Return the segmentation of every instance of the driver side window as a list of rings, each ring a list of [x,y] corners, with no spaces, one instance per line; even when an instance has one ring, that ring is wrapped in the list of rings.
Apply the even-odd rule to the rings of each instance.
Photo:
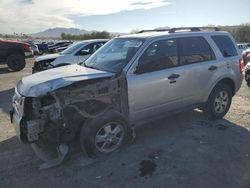
[[[102,47],[104,43],[93,43],[91,44],[90,44],[82,48],[77,54],[78,55],[90,55],[92,54],[96,51],[101,47]]]
[[[139,74],[150,72],[157,71],[176,66],[178,65],[178,56],[177,43],[175,39],[169,39],[165,40],[161,40],[153,43],[146,49],[141,57],[140,57],[137,68],[136,73]]]
[[[93,45],[94,44],[90,44],[86,46],[81,49],[77,54],[78,55],[90,55],[92,53]]]

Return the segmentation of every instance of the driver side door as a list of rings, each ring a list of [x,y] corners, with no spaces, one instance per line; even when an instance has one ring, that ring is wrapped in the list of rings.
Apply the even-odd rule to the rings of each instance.
[[[178,109],[181,105],[181,93],[176,92],[180,87],[180,83],[177,81],[182,71],[178,68],[179,62],[178,58],[178,54],[177,39],[165,39],[163,40],[159,40],[150,44],[137,61],[137,66],[136,71],[132,73],[128,73],[127,77],[128,93],[128,97],[130,113],[130,117],[131,121],[143,120],[143,119],[166,113],[171,110]]]

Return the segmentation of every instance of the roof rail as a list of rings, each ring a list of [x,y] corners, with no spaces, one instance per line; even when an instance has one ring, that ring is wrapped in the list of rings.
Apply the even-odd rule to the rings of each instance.
[[[151,30],[142,30],[137,33],[153,32],[161,32],[168,31],[171,29],[155,29]]]
[[[178,28],[164,29],[160,29],[146,30],[142,30],[137,33],[153,32],[161,32],[168,31],[170,33],[175,33],[177,31],[186,30],[190,30],[190,32],[205,31],[210,30],[208,31],[212,30],[214,31],[218,31],[220,30],[216,27],[182,27]]]
[[[186,30],[190,30],[191,32],[204,31],[209,30],[218,31],[220,30],[216,27],[182,27],[178,28],[173,28],[169,29],[169,33],[175,33],[177,31]]]

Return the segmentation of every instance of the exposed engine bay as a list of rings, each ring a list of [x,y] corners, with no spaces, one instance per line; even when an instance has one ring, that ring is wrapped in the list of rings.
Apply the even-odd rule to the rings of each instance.
[[[21,140],[25,143],[31,143],[34,150],[38,157],[45,162],[40,168],[48,168],[60,164],[68,153],[68,143],[76,138],[77,138],[79,131],[83,125],[85,120],[88,119],[95,118],[110,109],[114,109],[120,112],[124,112],[124,106],[121,93],[121,79],[114,77],[109,77],[105,78],[100,78],[76,82],[68,86],[56,90],[39,97],[29,97],[25,98],[24,107],[24,117],[20,128]]]

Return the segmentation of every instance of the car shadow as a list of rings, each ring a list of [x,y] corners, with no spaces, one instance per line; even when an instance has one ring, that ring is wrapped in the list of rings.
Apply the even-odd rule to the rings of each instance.
[[[90,163],[86,161],[82,155],[78,153],[73,154],[70,161],[65,164],[58,167],[61,171],[70,170],[73,176],[75,170],[80,177],[88,177],[89,182],[95,181],[95,178],[91,179],[91,175],[100,172],[101,177],[98,181],[98,186],[104,185],[108,181],[112,182],[112,187],[147,187],[144,181],[148,181],[157,187],[243,187],[249,185],[250,181],[250,152],[249,148],[250,140],[250,132],[244,127],[226,119],[222,119],[214,121],[209,121],[202,112],[197,110],[191,110],[151,122],[140,126],[136,128],[136,138],[133,143],[126,146],[122,149],[109,155],[97,159]],[[146,176],[142,175],[143,168],[149,170]]]
[[[85,184],[89,187],[180,187],[244,187],[249,185],[250,181],[250,152],[249,148],[250,142],[250,132],[245,128],[225,119],[214,121],[209,121],[200,111],[194,110],[185,112],[142,125],[136,128],[136,138],[134,142],[111,154],[96,158],[89,162],[86,162],[87,158],[80,151],[72,153],[70,160],[56,168],[44,171],[39,171],[39,161],[30,148],[26,145],[20,144],[15,137],[10,138],[0,142],[0,165],[4,170],[0,171],[0,175],[9,177],[3,183],[7,186],[12,185],[12,182],[20,182],[29,179],[29,183],[27,187],[34,187],[39,182],[39,187],[44,187],[48,185],[53,185],[60,188],[69,186],[78,187]],[[148,175],[143,176],[142,169],[148,171]],[[61,182],[65,182],[66,177],[68,185],[62,186]],[[47,181],[39,181],[43,177]],[[106,186],[107,182],[111,182],[110,186]],[[148,186],[146,182],[149,182],[153,186]],[[149,163],[149,166],[144,167],[142,166]]]
[[[7,67],[1,67],[0,70],[0,74],[5,74],[15,72],[11,70]]]
[[[10,88],[12,89],[8,89],[6,90],[0,91],[0,110],[1,108],[4,113],[9,113],[9,112],[11,109],[12,102],[12,98],[14,94],[14,88]]]

